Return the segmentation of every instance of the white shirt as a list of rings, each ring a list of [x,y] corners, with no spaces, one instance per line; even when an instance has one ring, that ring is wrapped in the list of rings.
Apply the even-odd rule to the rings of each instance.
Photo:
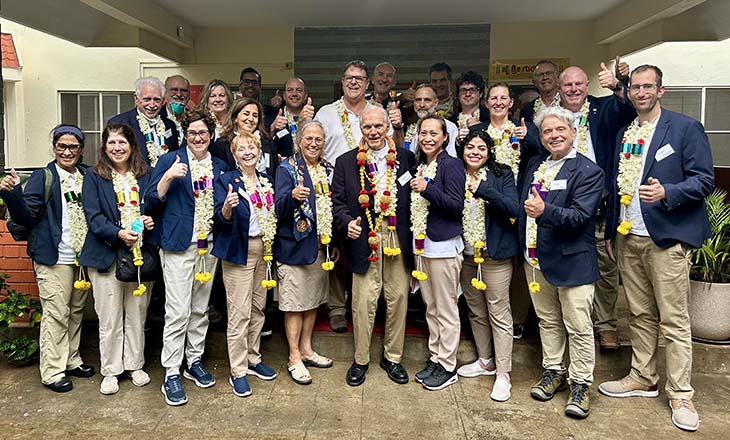
[[[199,161],[196,160],[194,156],[189,147],[187,147],[186,150],[189,165],[192,165],[193,161],[197,161],[199,164],[204,165],[211,161],[211,154],[207,151],[205,157]],[[191,240],[191,242],[197,242],[197,232],[195,229],[196,219],[194,214],[193,221],[193,230]],[[210,241],[212,240],[212,230],[208,235],[207,240]],[[191,186],[194,192],[193,177],[190,173],[191,181]],[[213,176],[210,177],[213,178]]]
[[[632,223],[631,224],[630,234],[646,237],[650,236],[645,224],[640,206],[639,189],[644,171],[649,148],[656,128],[656,123],[660,115],[659,115],[656,120],[652,121],[653,127],[645,141],[644,150],[642,156],[642,163],[641,170],[638,177],[638,181],[633,195],[630,204],[624,208],[626,220]]]
[[[449,141],[446,150],[449,155],[456,158],[457,156],[455,144],[459,131],[458,126],[449,120],[445,120],[446,125],[449,138]],[[414,132],[412,139],[407,149],[416,154],[418,150],[418,133]]]
[[[61,240],[58,249],[58,259],[56,264],[73,264],[76,256],[71,246],[71,228],[68,210],[68,205],[66,200],[64,194],[61,194],[62,208],[62,222],[61,227],[62,231]],[[76,187],[76,179],[79,174],[79,172],[72,174],[55,164],[60,179],[67,178],[72,187]]]
[[[249,220],[249,237],[258,237],[261,233],[260,225],[259,225],[256,213],[255,208],[251,200],[250,196],[246,198],[249,206],[249,213],[250,211]]]
[[[433,241],[426,235],[424,245],[425,247],[423,256],[430,258],[448,258],[455,257],[464,251],[464,243],[461,235],[458,235],[450,239],[443,241]],[[415,249],[415,240],[414,238],[413,248]]]
[[[588,125],[586,128],[586,137],[587,151],[585,155],[587,157],[593,162],[596,163],[596,159],[595,152],[593,145],[590,130]],[[579,112],[573,112],[575,117],[574,124],[574,128],[578,131],[579,129],[581,114],[580,110]],[[579,137],[577,134],[573,144],[574,148],[578,148]]]
[[[380,192],[384,191],[386,190],[387,174],[387,165],[386,156],[388,152],[387,145],[386,147],[373,151],[373,154],[376,160],[375,163],[377,167],[377,171],[376,175],[378,179],[376,183]],[[374,211],[379,214],[380,211],[380,204],[378,200],[375,200],[374,207]]]

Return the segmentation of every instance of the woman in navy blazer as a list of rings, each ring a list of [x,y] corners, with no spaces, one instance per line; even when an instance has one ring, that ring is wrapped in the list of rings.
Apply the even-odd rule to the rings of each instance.
[[[125,124],[111,123],[104,129],[97,162],[92,171],[87,174],[83,186],[85,216],[89,227],[80,260],[81,265],[89,267],[89,276],[94,287],[95,309],[99,318],[99,343],[102,380],[99,391],[103,394],[113,394],[119,391],[117,377],[126,371],[135,386],[144,386],[150,382],[150,376],[143,370],[145,341],[144,324],[152,286],[151,283],[123,282],[116,279],[117,252],[123,245],[132,248],[136,254],[144,239],[143,229],[150,230],[155,226],[151,216],[144,215],[145,209],[141,196],[148,187],[150,172],[137,146],[133,129]]]
[[[426,318],[429,330],[429,344],[430,358],[423,370],[416,374],[416,380],[422,383],[428,390],[440,390],[456,382],[456,355],[459,343],[460,329],[457,301],[459,286],[459,275],[463,259],[462,216],[466,178],[462,162],[444,151],[449,139],[445,122],[440,116],[428,116],[419,121],[417,129],[419,145],[418,160],[419,166],[410,184],[413,193],[411,203],[411,218],[417,269],[413,274],[420,281],[421,293],[426,306]]]
[[[246,397],[252,393],[246,377],[247,372],[263,380],[271,380],[277,377],[276,372],[261,361],[259,349],[261,333],[264,323],[264,311],[269,283],[274,284],[271,273],[272,249],[273,239],[276,229],[276,216],[274,210],[274,194],[271,180],[267,175],[257,172],[256,167],[261,151],[261,145],[258,137],[247,132],[241,132],[232,140],[231,149],[237,168],[222,175],[216,180],[214,218],[218,233],[212,253],[221,260],[223,281],[226,289],[228,317],[227,340],[231,372],[230,382],[235,396]]]
[[[23,190],[19,179],[14,170],[0,181],[0,193],[14,222],[27,228],[30,232],[26,251],[33,261],[43,311],[40,332],[40,366],[41,382],[55,392],[68,392],[74,387],[68,376],[89,377],[94,376],[94,367],[83,364],[79,351],[82,316],[87,294],[74,286],[82,270],[76,262],[84,240],[74,240],[72,236],[81,237],[86,233],[85,223],[80,206],[82,182],[87,166],[80,163],[85,137],[79,127],[63,124],[54,128],[52,135],[53,151],[56,158],[44,168],[34,171]]]
[[[465,164],[467,181],[463,218],[465,249],[464,253],[467,257],[464,261],[461,273],[461,286],[470,311],[469,316],[478,356],[477,360],[458,369],[457,373],[464,378],[495,374],[495,364],[497,377],[490,397],[497,401],[507,401],[510,396],[510,378],[513,332],[509,290],[513,269],[511,258],[519,252],[517,236],[513,223],[519,212],[518,197],[513,174],[509,167],[495,161],[494,142],[486,130],[470,131],[464,140],[462,158]]]
[[[277,235],[274,244],[274,256],[278,264],[278,275],[280,280],[279,307],[285,314],[285,325],[289,349],[288,372],[297,384],[309,384],[313,380],[306,366],[329,368],[333,361],[314,352],[311,340],[318,307],[327,301],[328,285],[328,272],[331,268],[326,255],[329,251],[322,236],[318,235],[319,222],[332,222],[331,198],[329,202],[329,212],[318,212],[317,196],[326,201],[329,196],[329,186],[333,173],[333,167],[321,157],[325,144],[324,128],[318,121],[305,121],[297,131],[297,153],[283,162],[277,170],[276,189],[276,213],[278,221]],[[332,246],[332,262],[338,259],[338,250]]]

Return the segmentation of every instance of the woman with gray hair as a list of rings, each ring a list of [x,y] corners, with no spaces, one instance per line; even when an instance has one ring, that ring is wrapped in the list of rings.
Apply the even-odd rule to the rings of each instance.
[[[296,136],[297,146],[295,155],[282,162],[277,171],[275,198],[276,214],[278,221],[276,238],[274,242],[274,257],[278,264],[278,274],[280,282],[279,307],[285,314],[285,327],[289,350],[288,372],[297,384],[309,384],[313,381],[307,367],[328,368],[332,366],[332,360],[316,353],[312,347],[312,335],[318,307],[327,301],[328,285],[328,273],[333,267],[338,258],[338,250],[333,247],[330,255],[332,235],[332,204],[330,186],[333,167],[321,157],[325,144],[324,128],[317,121],[306,121],[301,124]]]

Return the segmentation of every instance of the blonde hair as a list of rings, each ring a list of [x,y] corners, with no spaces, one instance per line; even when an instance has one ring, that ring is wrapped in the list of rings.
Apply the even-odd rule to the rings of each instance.
[[[240,131],[242,132],[237,133],[231,141],[230,146],[231,153],[235,156],[235,152],[239,144],[243,143],[247,143],[255,145],[260,151],[262,147],[260,138],[257,135],[247,132]]]

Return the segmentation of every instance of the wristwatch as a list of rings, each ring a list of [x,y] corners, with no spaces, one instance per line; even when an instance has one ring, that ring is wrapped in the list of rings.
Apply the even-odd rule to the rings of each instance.
[[[611,90],[615,92],[616,91],[622,90],[625,86],[623,82],[621,80],[617,80],[616,86],[611,89]]]

